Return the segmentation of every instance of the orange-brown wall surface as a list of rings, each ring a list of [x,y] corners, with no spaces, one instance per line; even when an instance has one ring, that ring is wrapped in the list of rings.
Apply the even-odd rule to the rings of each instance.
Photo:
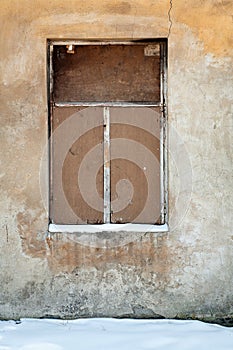
[[[215,0],[138,0],[124,1],[36,0],[1,0],[0,66],[1,70],[0,92],[1,128],[1,166],[0,170],[1,188],[0,226],[1,230],[0,279],[0,318],[39,317],[125,316],[132,317],[197,317],[206,319],[233,316],[233,233],[232,166],[233,162],[232,141],[233,83],[233,1]],[[48,132],[47,81],[47,39],[107,40],[134,40],[149,38],[168,38],[168,157],[169,219],[169,232],[159,233],[144,232],[48,233],[48,215],[44,201],[49,188],[40,184],[42,161],[46,163]]]

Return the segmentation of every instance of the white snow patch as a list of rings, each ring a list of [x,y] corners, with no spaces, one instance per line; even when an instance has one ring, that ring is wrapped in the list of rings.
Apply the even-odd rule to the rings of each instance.
[[[0,328],[1,335],[0,344],[0,350],[85,350],[147,350],[151,349],[156,350],[205,350],[209,349],[214,350],[233,350],[233,328],[229,328],[197,321],[157,320],[129,320],[125,319],[121,320],[111,319],[82,319],[69,321],[55,320],[47,320],[23,319],[21,324],[15,324],[14,321],[0,321]]]
[[[37,344],[30,344],[22,347],[18,350],[61,350],[64,348],[58,345],[56,345],[52,343],[39,343]]]

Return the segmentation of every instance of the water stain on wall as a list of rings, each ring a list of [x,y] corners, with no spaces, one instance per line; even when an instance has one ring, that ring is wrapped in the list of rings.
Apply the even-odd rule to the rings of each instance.
[[[84,245],[77,241],[79,234],[63,234],[59,233],[55,234],[45,235],[39,233],[35,234],[34,227],[34,220],[32,216],[22,212],[17,215],[19,233],[24,253],[34,258],[46,258],[49,266],[55,275],[64,272],[72,273],[75,269],[80,268],[90,269],[94,267],[98,270],[106,270],[111,267],[116,269],[120,266],[131,266],[136,267],[144,273],[156,273],[166,279],[171,267],[172,252],[169,250],[167,242],[167,235],[157,236],[151,233],[145,234],[135,234],[134,240],[123,245],[120,239],[118,247],[116,243],[111,247],[111,239],[112,233],[108,234],[104,241],[105,246]],[[96,234],[90,234],[90,242],[96,240]]]

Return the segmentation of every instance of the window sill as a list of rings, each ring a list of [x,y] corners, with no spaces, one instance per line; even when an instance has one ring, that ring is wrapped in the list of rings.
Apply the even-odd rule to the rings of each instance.
[[[128,224],[112,224],[90,225],[66,225],[50,224],[49,227],[49,232],[54,233],[89,233],[108,232],[112,232],[112,233],[125,231],[123,232],[153,232],[151,233],[168,232],[169,228],[168,224],[159,225],[145,224],[134,224],[130,223]]]

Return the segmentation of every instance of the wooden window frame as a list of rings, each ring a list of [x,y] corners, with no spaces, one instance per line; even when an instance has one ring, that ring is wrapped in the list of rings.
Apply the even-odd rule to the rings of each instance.
[[[105,146],[108,150],[104,156],[104,209],[104,224],[80,225],[81,224],[73,225],[60,225],[49,222],[48,232],[62,232],[71,233],[78,232],[82,233],[89,232],[110,231],[114,232],[117,231],[140,232],[146,231],[153,232],[165,232],[169,230],[168,221],[168,173],[167,140],[167,39],[143,39],[130,41],[106,40],[47,40],[47,58],[48,102],[49,120],[51,116],[51,106],[62,107],[76,107],[80,106],[95,107],[99,106],[104,108],[104,140]],[[138,45],[136,44],[160,45],[160,101],[152,102],[145,102],[141,103],[137,102],[57,102],[52,102],[53,82],[53,69],[52,58],[54,46],[61,45],[126,45]],[[109,186],[109,170],[106,166],[110,159],[109,141],[109,107],[160,107],[161,111],[160,130],[160,192],[161,224],[137,224],[133,223],[119,224],[114,224],[110,223],[110,198],[108,184]],[[51,144],[49,144],[49,198],[51,195],[50,191],[51,187],[51,166],[52,168],[50,152]],[[51,134],[50,123],[48,123],[49,127],[49,138]],[[49,219],[50,217],[50,207],[49,209]]]

